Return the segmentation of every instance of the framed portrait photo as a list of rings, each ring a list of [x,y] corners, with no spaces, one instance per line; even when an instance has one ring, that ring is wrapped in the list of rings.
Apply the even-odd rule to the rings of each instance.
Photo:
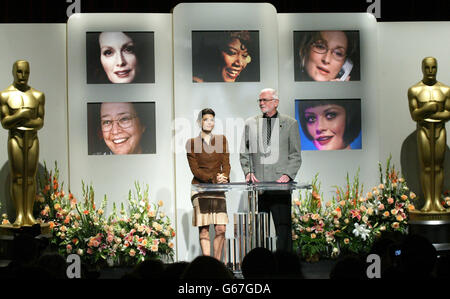
[[[95,102],[87,104],[88,122],[88,155],[119,155],[142,154],[156,154],[156,132],[155,109],[155,102]]]
[[[86,56],[87,84],[115,84],[138,83],[155,83],[155,69],[154,46],[154,32],[139,32],[119,31],[115,32],[109,31],[101,32],[86,32]]]
[[[362,149],[361,108],[361,99],[320,99],[316,100],[295,100],[296,116],[299,126],[301,145],[301,150],[353,150]]]
[[[241,30],[239,31],[192,31],[192,80],[194,83],[213,82],[226,82],[230,83],[237,82],[260,82],[260,70],[259,31],[253,31]]]
[[[359,31],[355,30],[346,31],[338,30],[323,30],[321,31],[294,31],[294,77],[295,81],[315,81],[320,82],[335,81],[339,82],[354,81],[360,81],[361,77],[360,66],[360,44]]]

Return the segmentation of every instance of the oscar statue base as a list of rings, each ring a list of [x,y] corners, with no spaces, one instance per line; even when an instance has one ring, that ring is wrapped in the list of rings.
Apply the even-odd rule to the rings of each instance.
[[[47,235],[51,234],[50,225],[51,224],[45,223],[41,224],[37,224],[32,226],[24,226],[20,227],[14,226],[10,224],[4,225],[0,225],[0,236],[9,235],[11,236],[22,233],[28,233],[34,235]]]
[[[15,227],[11,224],[7,225],[0,225],[0,261],[9,261],[13,259],[14,244],[14,240],[16,236],[23,234],[27,234],[32,236],[40,242],[44,241],[43,244],[49,243],[47,242],[52,236],[50,226],[47,222],[44,224],[38,224],[31,226]]]
[[[447,212],[428,212],[426,213],[418,211],[411,211],[409,215],[409,234],[417,234],[422,236],[426,238],[433,244],[437,251],[450,251],[450,212],[448,209]]]

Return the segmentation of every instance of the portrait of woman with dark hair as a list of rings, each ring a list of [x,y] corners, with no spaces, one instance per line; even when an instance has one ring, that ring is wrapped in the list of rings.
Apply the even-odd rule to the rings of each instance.
[[[192,31],[192,54],[193,82],[197,83],[208,82],[260,82],[259,43],[259,31]]]
[[[326,31],[294,31],[294,73],[295,81],[360,81],[360,59],[359,36],[359,31],[347,31],[330,30]]]
[[[87,80],[87,84],[128,83],[155,83],[154,56],[154,32],[88,32],[86,36]]]
[[[361,102],[358,98],[348,100],[296,100],[296,115],[301,127],[301,138],[302,150],[338,150],[361,149]]]
[[[156,153],[155,103],[151,102],[105,102],[101,103],[88,103],[88,155],[117,155],[140,154],[149,154]]]

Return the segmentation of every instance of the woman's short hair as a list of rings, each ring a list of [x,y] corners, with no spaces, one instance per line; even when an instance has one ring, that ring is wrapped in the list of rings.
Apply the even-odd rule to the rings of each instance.
[[[344,143],[346,146],[353,142],[357,138],[361,131],[361,104],[360,100],[307,100],[303,101],[299,101],[299,113],[300,123],[303,131],[305,135],[309,140],[313,140],[313,137],[309,133],[307,126],[307,122],[305,117],[305,113],[306,109],[318,106],[329,105],[336,105],[340,106],[344,108],[346,112],[345,129],[343,139]]]
[[[215,113],[213,109],[209,108],[205,108],[201,110],[198,115],[197,121],[201,124],[201,123],[203,116],[209,114],[214,116],[212,117],[215,117]]]

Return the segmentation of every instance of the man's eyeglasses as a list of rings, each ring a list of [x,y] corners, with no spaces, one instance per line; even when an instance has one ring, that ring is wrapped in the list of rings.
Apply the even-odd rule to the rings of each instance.
[[[267,99],[261,98],[263,99],[257,99],[257,103],[264,102],[265,103],[275,100],[273,99]]]
[[[333,49],[329,49],[328,46],[321,42],[313,42],[311,45],[311,49],[315,52],[319,54],[324,54],[331,50],[332,55],[335,60],[341,61],[345,59],[346,57],[346,50],[342,47],[338,47]]]
[[[131,127],[133,123],[133,119],[137,117],[136,115],[130,115],[132,114],[128,115],[125,115],[120,118],[115,120],[103,119],[101,121],[101,125],[102,131],[107,132],[111,130],[113,126],[114,122],[117,122],[120,128],[125,129]]]

